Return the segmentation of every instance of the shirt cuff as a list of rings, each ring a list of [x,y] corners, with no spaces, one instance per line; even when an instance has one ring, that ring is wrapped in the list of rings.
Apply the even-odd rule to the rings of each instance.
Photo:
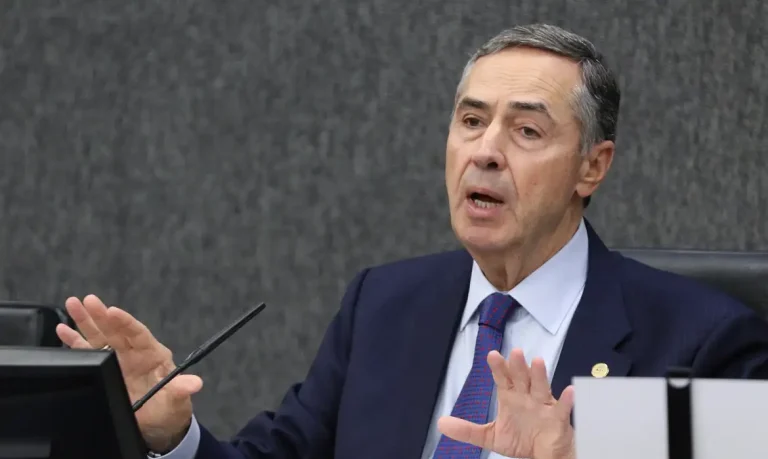
[[[174,449],[170,452],[164,455],[151,452],[148,454],[148,458],[155,459],[194,459],[198,449],[200,441],[200,427],[193,414],[190,426],[182,442]]]

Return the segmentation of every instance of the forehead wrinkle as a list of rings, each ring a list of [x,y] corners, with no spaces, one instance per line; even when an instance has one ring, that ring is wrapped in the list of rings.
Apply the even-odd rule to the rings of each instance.
[[[469,71],[463,84],[456,96],[456,103],[471,91],[472,95],[484,97],[486,102],[495,104],[511,102],[521,98],[525,100],[530,98],[543,99],[551,109],[553,117],[569,119],[573,111],[573,95],[581,80],[578,64],[544,53],[529,50],[509,49],[494,55],[489,55],[477,60]]]
[[[547,76],[520,75],[507,72],[499,73],[495,75],[477,75],[477,78],[469,78],[459,98],[470,93],[489,92],[502,92],[512,101],[521,97],[542,99],[548,106],[553,107],[557,105],[565,106],[569,105],[573,89],[558,81]],[[494,91],[493,87],[497,87],[502,91]]]

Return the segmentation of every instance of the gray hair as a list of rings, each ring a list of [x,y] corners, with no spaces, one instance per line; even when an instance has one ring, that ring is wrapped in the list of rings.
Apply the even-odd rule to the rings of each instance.
[[[603,57],[591,42],[580,36],[553,25],[541,24],[533,24],[514,27],[503,31],[482,45],[471,57],[465,67],[457,91],[457,96],[476,61],[481,57],[499,52],[505,49],[515,47],[527,47],[544,50],[569,58],[580,64],[582,82],[575,90],[571,102],[577,119],[581,125],[580,148],[585,155],[593,146],[605,140],[615,141],[616,135],[620,102],[620,90],[614,74],[606,65]],[[589,198],[585,198],[585,207],[589,202]]]

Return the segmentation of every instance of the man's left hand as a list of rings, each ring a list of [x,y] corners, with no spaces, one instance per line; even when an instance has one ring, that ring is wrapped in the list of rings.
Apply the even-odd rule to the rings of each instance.
[[[507,362],[499,352],[492,351],[487,358],[497,389],[498,408],[496,419],[492,422],[481,425],[450,416],[439,418],[438,427],[441,433],[456,440],[477,446],[511,458],[556,459],[575,459],[574,434],[570,419],[574,396],[572,385],[565,389],[559,401],[553,397],[543,361],[540,357],[533,360],[529,368],[521,349],[513,349]]]

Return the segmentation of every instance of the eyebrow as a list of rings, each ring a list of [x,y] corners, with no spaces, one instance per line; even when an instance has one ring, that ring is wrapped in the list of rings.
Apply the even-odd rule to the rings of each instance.
[[[526,111],[539,113],[554,121],[554,119],[545,103],[540,102],[530,101],[513,101],[508,104],[509,109],[513,111]],[[469,97],[463,97],[457,105],[457,109],[465,108],[469,108],[487,111],[490,110],[489,104],[483,101]]]
[[[486,103],[480,100],[469,97],[463,97],[456,106],[460,109],[463,108],[472,108],[486,111],[490,109],[489,104]]]
[[[522,111],[530,111],[542,114],[551,120],[554,120],[546,104],[539,102],[517,101],[508,103],[511,110]]]

